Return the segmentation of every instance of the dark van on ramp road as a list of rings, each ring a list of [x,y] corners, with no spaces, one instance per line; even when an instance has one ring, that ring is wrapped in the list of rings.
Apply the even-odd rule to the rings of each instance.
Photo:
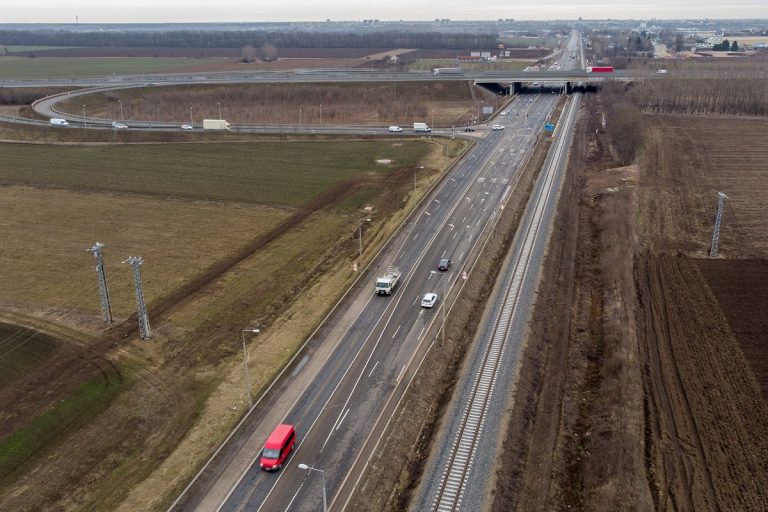
[[[293,449],[296,437],[295,430],[293,425],[285,424],[280,424],[274,430],[268,438],[265,444],[260,462],[260,467],[265,470],[270,471],[275,471],[280,469]]]

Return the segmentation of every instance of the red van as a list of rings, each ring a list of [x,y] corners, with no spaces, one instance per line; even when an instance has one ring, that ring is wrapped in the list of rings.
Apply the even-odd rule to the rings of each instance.
[[[295,442],[296,435],[293,425],[285,424],[280,424],[274,430],[268,438],[264,446],[260,463],[261,468],[268,471],[280,469],[283,464],[292,450]]]

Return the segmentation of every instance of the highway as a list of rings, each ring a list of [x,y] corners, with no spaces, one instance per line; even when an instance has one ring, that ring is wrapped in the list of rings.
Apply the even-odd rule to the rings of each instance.
[[[310,352],[300,358],[304,362],[266,396],[245,422],[231,449],[226,446],[171,510],[316,510],[321,503],[320,475],[297,469],[301,462],[324,470],[330,502],[376,423],[382,404],[396,400],[413,373],[420,354],[433,342],[446,297],[467,269],[487,227],[493,223],[518,176],[518,172],[559,95],[545,94],[515,98],[507,110],[506,130],[490,132],[459,165],[455,166],[392,240],[307,346],[332,346],[323,359]],[[289,462],[279,473],[264,473],[258,466],[257,455],[269,431],[281,420],[296,425],[299,444]],[[404,279],[391,297],[373,295],[374,278],[390,265],[400,266]],[[438,307],[429,310],[420,308],[419,301],[425,292],[439,293]],[[433,273],[441,256],[451,257],[453,265],[446,273]]]
[[[534,190],[494,292],[488,303],[482,324],[469,355],[469,371],[464,374],[456,388],[445,425],[428,463],[415,502],[415,510],[446,512],[484,510],[491,504],[485,502],[490,493],[488,486],[497,465],[503,463],[498,456],[499,438],[503,430],[502,419],[512,402],[512,386],[515,381],[540,273],[553,224],[559,193],[564,176],[580,95],[576,94],[570,97],[561,117],[553,145]],[[576,51],[576,38],[569,40],[569,51]]]

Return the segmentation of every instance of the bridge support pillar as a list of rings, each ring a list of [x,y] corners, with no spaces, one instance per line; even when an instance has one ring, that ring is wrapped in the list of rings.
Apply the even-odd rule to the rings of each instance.
[[[566,94],[571,94],[573,90],[573,88],[571,82],[566,82],[566,86],[565,91]]]
[[[512,85],[513,91],[515,94],[520,93],[520,92],[522,89],[521,82],[513,82]]]

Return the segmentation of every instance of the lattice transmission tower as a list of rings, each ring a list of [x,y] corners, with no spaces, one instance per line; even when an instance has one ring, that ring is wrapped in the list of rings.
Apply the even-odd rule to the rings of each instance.
[[[149,325],[147,311],[144,299],[143,292],[140,267],[144,262],[143,258],[139,257],[131,256],[123,262],[131,265],[133,269],[137,307],[138,318],[140,331],[140,339],[147,340],[151,339],[150,327]]]
[[[719,243],[720,232],[724,202],[724,200],[728,198],[724,193],[718,191],[718,203],[716,217],[714,226],[710,251],[710,257],[714,257],[717,256]]]
[[[105,244],[97,242],[87,251],[92,253],[96,261],[96,270],[98,278],[99,292],[103,319],[105,323],[110,324],[113,322],[112,314],[107,285],[104,267],[103,256],[103,249]]]

